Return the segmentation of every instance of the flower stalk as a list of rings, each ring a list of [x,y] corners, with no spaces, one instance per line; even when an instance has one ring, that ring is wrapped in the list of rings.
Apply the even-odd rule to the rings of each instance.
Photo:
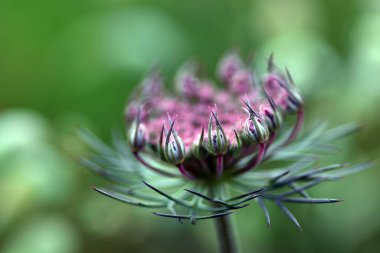
[[[232,223],[232,217],[228,216],[221,216],[223,217],[216,218],[214,222],[215,222],[215,226],[217,234],[217,238],[219,245],[220,253],[238,253],[238,249],[236,240],[236,236],[234,232],[234,227]]]
[[[138,161],[143,165],[149,169],[163,176],[172,177],[177,177],[179,176],[172,173],[164,171],[150,164],[146,161],[140,156],[139,152],[132,152],[132,153],[136,159]]]
[[[294,141],[296,137],[297,137],[303,126],[304,120],[304,110],[302,106],[298,111],[297,113],[297,117],[296,122],[291,133],[288,138],[282,145],[285,146],[289,144]]]
[[[250,160],[245,167],[241,168],[241,169],[236,171],[235,174],[236,175],[242,174],[253,169],[260,164],[265,154],[266,148],[266,143],[260,143],[258,152],[255,157]]]
[[[223,156],[224,155],[219,155],[216,157],[217,167],[217,178],[221,178],[223,174],[224,165]]]
[[[192,175],[187,172],[183,165],[184,164],[178,164],[177,167],[182,175],[183,176],[187,179],[190,180],[195,179]]]

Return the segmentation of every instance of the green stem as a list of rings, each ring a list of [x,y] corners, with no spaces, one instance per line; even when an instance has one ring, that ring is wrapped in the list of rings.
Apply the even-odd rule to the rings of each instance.
[[[231,218],[229,215],[227,215],[215,219],[215,225],[217,233],[219,246],[220,248],[220,253],[238,253],[238,251],[235,236],[233,229],[233,226]]]

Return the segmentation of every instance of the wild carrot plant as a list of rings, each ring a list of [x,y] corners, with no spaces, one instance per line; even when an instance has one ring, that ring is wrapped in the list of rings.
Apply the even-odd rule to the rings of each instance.
[[[172,92],[165,91],[162,77],[158,71],[152,71],[133,94],[126,108],[125,119],[128,131],[126,140],[115,138],[113,147],[107,146],[89,132],[83,131],[82,138],[98,153],[92,157],[81,159],[85,165],[111,182],[109,186],[94,189],[104,195],[132,205],[154,209],[154,214],[162,217],[171,218],[182,223],[186,220],[195,225],[199,220],[215,219],[221,253],[238,253],[229,215],[238,210],[252,204],[261,208],[268,225],[271,221],[266,202],[274,202],[285,215],[300,229],[299,223],[287,206],[288,203],[311,204],[338,203],[338,199],[310,197],[307,190],[323,182],[335,180],[352,173],[368,168],[371,163],[352,164],[344,163],[324,164],[318,154],[333,152],[331,142],[356,130],[358,125],[352,124],[328,130],[324,124],[320,124],[310,130],[300,135],[304,120],[304,101],[288,70],[282,70],[274,63],[272,55],[268,62],[268,73],[261,77],[246,64],[235,51],[231,51],[222,58],[219,64],[217,73],[222,85],[216,86],[211,80],[199,75],[198,66],[193,62],[184,65],[179,71],[171,88]]]

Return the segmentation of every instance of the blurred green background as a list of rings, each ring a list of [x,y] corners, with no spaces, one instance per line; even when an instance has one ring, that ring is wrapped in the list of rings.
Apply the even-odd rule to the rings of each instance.
[[[290,68],[305,97],[307,126],[326,119],[332,126],[353,121],[361,122],[365,126],[361,132],[337,143],[343,152],[333,160],[362,161],[378,158],[380,153],[380,1],[376,0],[222,0],[177,0],[64,0],[0,0],[0,253],[159,252],[217,252],[212,222],[201,222],[196,226],[184,225],[151,215],[149,210],[140,210],[106,198],[91,190],[90,185],[105,183],[75,162],[75,156],[87,151],[76,135],[76,129],[80,126],[89,128],[107,141],[113,129],[122,129],[122,116],[126,98],[152,64],[160,63],[170,85],[175,69],[185,60],[194,56],[203,64],[209,75],[215,76],[214,68],[220,56],[230,48],[240,48],[243,53],[254,53],[258,68],[262,69],[269,54],[273,51],[279,64]],[[300,233],[291,222],[275,208],[271,208],[273,219],[272,228],[267,227],[261,210],[255,205],[235,213],[244,252],[380,252],[380,225],[379,170],[374,168],[334,184],[328,183],[314,190],[312,195],[345,199],[342,204],[317,206],[289,206],[298,217],[304,230]]]

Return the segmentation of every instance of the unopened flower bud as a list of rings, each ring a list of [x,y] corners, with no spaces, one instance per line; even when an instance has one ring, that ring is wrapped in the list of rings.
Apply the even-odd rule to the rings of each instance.
[[[212,114],[210,117],[208,128],[208,143],[207,147],[208,151],[216,156],[223,155],[227,152],[228,148],[228,143],[225,132],[224,131],[218,119],[216,114],[212,110]],[[216,127],[217,128],[213,129],[213,118],[215,119],[216,123]]]
[[[185,150],[185,146],[182,140],[174,129],[174,120],[171,124],[169,131],[167,134],[165,143],[164,152],[165,157],[168,162],[176,165],[180,164],[184,161],[186,152]]]
[[[125,109],[124,115],[125,121],[126,122],[130,122],[134,120],[137,116],[141,107],[141,103],[133,101],[131,101]]]
[[[303,105],[303,100],[299,92],[297,91],[292,91],[292,94],[288,96],[287,103],[287,111],[292,112],[297,112]]]
[[[197,65],[195,62],[191,61],[182,66],[179,70],[176,76],[176,86],[179,91],[180,92],[186,97],[194,97],[197,95],[199,80],[196,76],[197,69]]]
[[[198,87],[198,83],[199,81],[196,77],[191,74],[184,74],[180,76],[178,76],[176,82],[177,82],[177,86],[180,92],[186,97],[193,97],[197,95]]]
[[[143,99],[148,99],[149,101],[153,99],[153,101],[162,97],[163,95],[163,79],[159,71],[159,70],[156,69],[151,71],[147,77],[142,81],[141,90],[141,95]],[[135,96],[138,94],[133,94],[131,95]]]
[[[264,113],[265,121],[269,129],[273,131],[277,130],[281,125],[282,123],[282,118],[281,114],[278,110],[274,111],[271,109],[264,109]]]
[[[268,76],[265,81],[265,88],[268,89],[269,95],[277,94],[276,90],[280,87],[284,89],[286,98],[285,104],[285,108],[289,112],[297,112],[303,105],[303,100],[299,90],[295,85],[294,81],[289,72],[286,68],[286,75],[285,75],[277,69],[276,71]]]
[[[264,90],[264,92],[269,102],[270,106],[270,108],[267,107],[267,106],[262,110],[265,118],[265,121],[269,129],[273,131],[277,130],[281,125],[283,119],[282,114],[280,110],[268,93]]]
[[[227,150],[227,143],[225,135],[220,131],[216,130],[212,130],[210,134],[211,137],[209,137],[209,151],[215,155],[224,155]]]
[[[244,101],[248,108],[247,111],[249,114],[249,116],[246,120],[244,124],[244,132],[245,134],[251,142],[256,143],[262,143],[266,142],[269,138],[270,133],[267,124],[261,119],[260,115],[255,112],[252,108],[248,100],[244,100]]]
[[[234,153],[239,153],[241,149],[242,145],[242,141],[238,134],[236,130],[234,130],[235,138],[235,140],[231,141],[231,144],[229,146],[229,152]]]
[[[196,158],[200,160],[207,156],[207,151],[204,145],[204,128],[202,128],[202,131],[198,141],[196,138],[192,146],[192,152]]]
[[[272,94],[270,93],[274,93],[278,92],[278,89],[281,89],[282,85],[280,84],[281,80],[281,79],[278,75],[271,73],[264,77],[264,86],[267,91],[271,96]]]
[[[135,120],[132,124],[129,130],[128,136],[129,144],[133,152],[136,152],[140,150],[144,147],[146,138],[146,129],[145,125],[140,122],[138,121],[140,120]]]
[[[233,75],[230,82],[230,88],[234,93],[239,94],[243,94],[250,93],[248,92],[252,89],[253,83],[253,74],[248,70],[242,69],[238,69]]]
[[[244,126],[244,131],[250,141],[254,143],[263,143],[267,141],[269,137],[269,130],[266,124],[258,117],[254,115],[252,115],[246,119]]]
[[[280,85],[286,89],[288,93],[286,107],[287,111],[292,112],[297,112],[303,105],[303,100],[299,90],[298,89],[295,85],[295,84],[291,75],[287,68],[286,69],[286,75],[287,79],[284,84],[282,81]]]
[[[168,146],[166,152],[166,158],[169,163],[178,164],[182,163],[185,157],[185,148],[182,139],[179,137],[178,136],[176,141],[175,138],[171,138],[168,144]]]
[[[232,80],[231,79],[237,70],[241,69],[243,65],[242,61],[236,52],[232,52],[223,57],[219,64],[218,69],[218,74],[221,80],[222,80],[227,83],[228,83]]]

